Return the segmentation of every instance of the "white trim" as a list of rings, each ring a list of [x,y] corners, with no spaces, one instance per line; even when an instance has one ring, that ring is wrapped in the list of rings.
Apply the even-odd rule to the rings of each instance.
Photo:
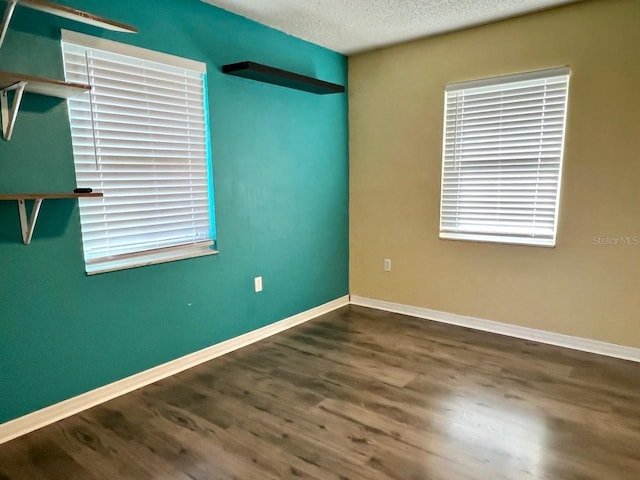
[[[8,441],[135,390],[236,350],[350,304],[377,309],[508,336],[636,362],[640,362],[640,348],[636,348],[523,327],[445,312],[357,296],[345,296],[282,320],[177,359],[42,409],[10,421],[0,425],[0,444]]]
[[[78,45],[83,47],[106,51],[118,54],[139,58],[150,61],[174,66],[201,73],[206,73],[206,64],[201,62],[169,54],[155,51],[140,47],[130,45],[63,29],[61,32],[61,38],[62,42]]]
[[[0,425],[0,444],[8,441],[125,394],[241,348],[303,323],[349,304],[349,296],[345,296],[266,326],[158,366],[58,403],[10,421]]]
[[[95,275],[115,271],[170,262],[186,259],[219,254],[218,250],[213,249],[214,242],[212,240],[195,244],[183,245],[161,249],[142,252],[136,252],[109,259],[101,259],[85,262],[87,275]]]
[[[488,320],[418,307],[351,295],[351,304],[402,314],[448,324],[456,325],[473,329],[572,349],[636,362],[640,362],[640,348],[625,346],[589,339],[529,328]]]
[[[493,86],[508,83],[535,80],[543,78],[550,78],[564,76],[569,76],[571,72],[570,67],[567,66],[563,67],[557,67],[526,72],[487,78],[475,80],[465,81],[447,84],[445,88],[445,92],[453,92],[466,89]]]
[[[486,243],[497,243],[517,245],[531,246],[553,248],[556,246],[556,241],[555,237],[546,238],[540,237],[522,237],[511,235],[500,235],[477,233],[463,233],[440,231],[439,238],[445,240],[457,240],[474,241]]]

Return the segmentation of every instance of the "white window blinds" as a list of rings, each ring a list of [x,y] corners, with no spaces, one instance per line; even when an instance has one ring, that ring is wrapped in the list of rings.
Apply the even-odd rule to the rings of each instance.
[[[206,72],[204,64],[168,57],[169,63],[155,61],[163,55],[149,51],[152,60],[119,53],[128,46],[100,40],[100,46],[115,46],[111,49],[95,48],[83,41],[86,37],[66,31],[62,46],[66,80],[74,82],[91,84],[92,94],[68,100],[77,183],[79,187],[89,187],[103,192],[104,198],[81,199],[80,211],[85,260],[88,274],[213,253],[213,216],[204,76]],[[129,47],[136,54],[143,50]]]
[[[569,68],[560,68],[512,76],[447,85],[445,103],[440,234],[442,238],[551,246],[555,245],[569,79]]]

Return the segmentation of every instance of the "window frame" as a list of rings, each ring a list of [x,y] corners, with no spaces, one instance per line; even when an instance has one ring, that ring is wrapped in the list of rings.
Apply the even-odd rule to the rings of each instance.
[[[558,224],[559,218],[563,171],[571,71],[569,67],[559,67],[469,81],[446,84],[444,98],[442,144],[441,181],[439,229],[439,238],[445,240],[456,240],[531,246],[555,248],[557,242]],[[445,180],[452,178],[446,176],[446,170],[448,158],[447,151],[448,123],[448,96],[450,92],[458,92],[513,84],[521,82],[549,79],[566,76],[566,90],[562,115],[562,129],[558,159],[557,188],[555,194],[553,229],[552,236],[528,235],[517,231],[518,227],[512,227],[512,232],[494,232],[482,231],[461,227],[459,231],[453,231],[443,228],[443,216],[445,205]],[[495,104],[501,106],[502,102]],[[495,129],[500,132],[500,127]]]
[[[148,61],[191,71],[202,75],[202,86],[204,121],[204,141],[205,147],[204,162],[206,166],[206,174],[209,238],[200,242],[192,242],[120,254],[110,257],[104,257],[94,261],[87,257],[84,229],[82,243],[83,253],[87,275],[91,275],[132,268],[218,254],[217,239],[211,141],[207,78],[207,68],[205,63],[140,47],[91,36],[67,30],[61,30],[61,50],[64,58],[64,43],[72,44],[81,48],[101,50],[109,53],[131,57],[143,61]],[[77,176],[76,152],[74,144],[74,172]],[[68,102],[70,129],[72,124],[71,107]],[[80,199],[80,215],[82,219],[82,205],[88,199]],[[65,68],[65,77],[67,76],[66,61],[62,61]]]

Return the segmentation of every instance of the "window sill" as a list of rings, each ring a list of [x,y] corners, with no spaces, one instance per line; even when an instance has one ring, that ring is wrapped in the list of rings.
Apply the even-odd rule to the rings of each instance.
[[[440,233],[439,238],[442,240],[452,240],[471,241],[483,243],[496,243],[508,245],[535,246],[535,247],[554,248],[556,247],[556,239],[531,238],[495,235],[460,233]]]
[[[212,244],[208,244],[204,245],[173,248],[159,251],[143,252],[117,259],[101,261],[98,263],[86,265],[86,272],[90,276],[115,271],[141,267],[177,261],[192,258],[214,255],[220,253],[216,250],[211,248]]]

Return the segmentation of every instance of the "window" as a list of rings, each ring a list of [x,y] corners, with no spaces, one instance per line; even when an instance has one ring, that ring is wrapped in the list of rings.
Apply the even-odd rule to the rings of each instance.
[[[559,68],[529,73],[448,85],[445,94],[445,108],[440,225],[440,238],[550,246],[555,246],[557,225],[569,78],[569,68]]]
[[[206,66],[201,63],[71,32],[63,31],[62,46],[66,81],[92,85],[92,94],[68,100],[77,185],[104,192],[104,197],[80,199],[80,211],[84,255],[87,273],[91,274],[205,255],[214,253],[215,229],[206,90]]]

